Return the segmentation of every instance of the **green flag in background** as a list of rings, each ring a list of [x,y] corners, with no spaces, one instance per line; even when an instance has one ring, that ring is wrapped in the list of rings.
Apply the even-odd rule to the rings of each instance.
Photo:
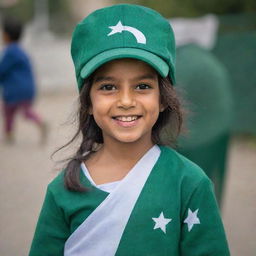
[[[191,44],[177,48],[177,88],[181,88],[186,108],[189,112],[185,124],[189,132],[179,138],[179,151],[203,168],[206,173],[214,182],[216,195],[219,202],[221,201],[222,191],[224,183],[225,173],[226,154],[228,145],[231,124],[233,115],[232,100],[232,95],[230,86],[229,75],[223,65],[214,55],[201,47]]]

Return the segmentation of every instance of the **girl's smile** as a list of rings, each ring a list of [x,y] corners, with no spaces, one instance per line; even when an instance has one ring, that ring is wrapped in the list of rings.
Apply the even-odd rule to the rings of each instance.
[[[141,116],[116,116],[118,117],[113,117],[113,118],[116,122],[119,125],[123,127],[132,127],[136,125],[138,121]]]
[[[151,136],[152,128],[156,122],[160,111],[162,108],[160,102],[160,95],[158,81],[158,75],[155,70],[145,63],[141,61],[133,59],[119,59],[107,63],[97,70],[94,75],[90,96],[92,104],[90,111],[99,127],[101,128],[105,144],[107,140],[128,143],[140,141],[151,143]]]

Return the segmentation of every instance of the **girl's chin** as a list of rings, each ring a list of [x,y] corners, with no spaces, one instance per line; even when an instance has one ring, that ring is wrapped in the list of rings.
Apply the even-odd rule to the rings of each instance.
[[[144,137],[140,136],[119,136],[114,139],[120,143],[131,144],[143,143],[146,143],[147,139],[143,136]],[[151,141],[151,135],[148,139],[148,141]]]

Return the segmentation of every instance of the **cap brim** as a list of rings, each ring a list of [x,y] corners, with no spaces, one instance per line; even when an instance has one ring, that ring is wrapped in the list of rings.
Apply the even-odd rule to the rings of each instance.
[[[168,75],[169,71],[169,67],[165,61],[156,55],[142,49],[134,48],[115,48],[117,49],[112,49],[101,53],[94,57],[89,61],[86,64],[81,70],[80,74],[81,78],[85,79],[86,78],[90,75],[98,68],[102,65],[112,60],[124,58],[132,58],[140,60],[145,62],[154,68],[162,77],[166,77]]]

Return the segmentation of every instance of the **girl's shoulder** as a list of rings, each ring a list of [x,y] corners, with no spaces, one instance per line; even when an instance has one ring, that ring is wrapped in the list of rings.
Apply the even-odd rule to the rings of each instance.
[[[178,192],[177,199],[180,195],[180,202],[182,202],[182,212],[184,213],[187,209],[187,205],[189,201],[194,195],[202,193],[211,194],[211,197],[214,193],[214,187],[212,181],[208,177],[204,171],[196,164],[190,160],[173,149],[165,146],[160,146],[161,152],[159,161],[161,170],[160,174],[164,177],[163,179],[168,186],[170,190]]]
[[[65,169],[64,169],[60,171],[59,172],[48,185],[48,190],[54,191],[58,192],[56,191],[61,191],[66,190],[65,187],[64,179],[65,175]]]
[[[159,160],[161,166],[162,166],[169,171],[168,172],[172,173],[172,176],[178,178],[176,179],[189,180],[190,184],[196,183],[200,183],[203,180],[209,180],[208,176],[205,173],[198,165],[187,158],[173,149],[167,146],[160,146],[161,152],[161,154]]]
[[[54,200],[57,205],[65,205],[66,203],[67,202],[71,200],[75,202],[73,203],[81,201],[81,198],[85,199],[84,198],[84,193],[79,192],[72,190],[67,189],[65,185],[65,169],[61,171],[60,172],[48,185],[47,188],[47,195],[49,195]],[[81,171],[80,169],[80,173],[81,175]]]

